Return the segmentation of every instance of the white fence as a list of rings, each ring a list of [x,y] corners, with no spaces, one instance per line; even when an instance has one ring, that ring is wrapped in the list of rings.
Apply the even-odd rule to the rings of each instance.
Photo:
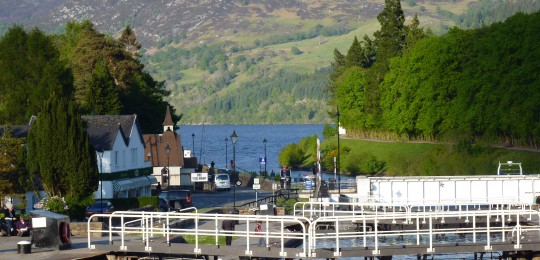
[[[333,249],[333,257],[340,257],[343,248],[370,247],[372,255],[385,255],[381,251],[390,246],[397,244],[422,246],[426,248],[425,254],[434,254],[442,236],[451,237],[460,243],[483,243],[485,251],[492,251],[492,243],[513,243],[513,249],[520,250],[522,245],[522,238],[524,234],[530,235],[538,241],[540,234],[540,216],[538,211],[532,209],[532,205],[472,205],[429,207],[376,203],[323,203],[309,202],[295,204],[295,216],[274,216],[223,214],[212,214],[157,212],[116,212],[111,215],[99,214],[92,216],[88,223],[88,248],[97,248],[90,234],[99,233],[107,235],[111,244],[119,244],[118,251],[130,251],[129,239],[135,237],[144,241],[145,251],[152,253],[152,237],[163,237],[168,244],[173,236],[191,235],[195,237],[193,248],[192,254],[205,254],[201,248],[200,236],[211,237],[212,244],[218,246],[220,237],[231,235],[237,238],[235,247],[243,248],[244,255],[253,257],[253,242],[263,237],[267,248],[271,247],[271,241],[277,241],[280,247],[279,257],[292,257],[284,245],[289,240],[300,240],[300,252],[293,257],[302,258],[315,258],[319,249]],[[109,230],[91,230],[90,222],[96,217],[108,218]],[[237,229],[229,233],[221,230],[222,220],[233,220],[238,222]],[[189,221],[193,224],[176,229],[173,224],[179,221]],[[254,228],[257,221],[263,222],[263,230],[255,233]],[[339,210],[339,208],[352,206],[351,210]],[[298,226],[296,230],[288,230],[288,226]],[[383,228],[385,225],[394,226],[394,228]]]

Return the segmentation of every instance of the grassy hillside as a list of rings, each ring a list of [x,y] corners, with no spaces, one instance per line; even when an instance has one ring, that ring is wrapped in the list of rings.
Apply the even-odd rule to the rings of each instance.
[[[347,172],[347,164],[364,165],[367,155],[373,155],[376,159],[385,163],[385,167],[382,172],[388,175],[399,176],[432,175],[491,175],[496,174],[498,162],[514,161],[522,163],[523,169],[526,174],[540,174],[540,153],[536,151],[515,150],[485,147],[463,143],[459,144],[442,144],[370,141],[341,138],[340,142],[342,162],[342,171]],[[337,138],[333,137],[323,143],[323,147],[337,147]]]

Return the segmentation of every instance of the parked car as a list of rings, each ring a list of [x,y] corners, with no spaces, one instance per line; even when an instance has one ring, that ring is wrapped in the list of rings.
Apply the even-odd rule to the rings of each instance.
[[[93,215],[102,213],[105,214],[110,214],[114,211],[114,207],[110,201],[98,201],[92,205],[91,205],[86,208],[86,217],[88,218]]]
[[[214,179],[216,190],[231,190],[231,186],[229,174],[225,173],[217,173],[219,174],[215,174]]]
[[[190,190],[167,190],[162,192],[158,195],[159,199],[159,207],[161,211],[175,211],[192,206],[192,195]]]

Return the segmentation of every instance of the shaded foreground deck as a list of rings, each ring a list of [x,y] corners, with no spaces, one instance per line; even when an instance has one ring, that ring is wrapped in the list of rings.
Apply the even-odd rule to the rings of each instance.
[[[89,230],[88,245],[90,249],[108,251],[116,255],[132,255],[164,257],[169,256],[192,258],[232,258],[247,257],[270,258],[310,258],[379,257],[401,255],[417,255],[421,256],[437,254],[476,253],[484,253],[497,255],[501,257],[536,255],[540,249],[540,219],[538,211],[527,205],[505,205],[494,207],[472,207],[461,210],[454,210],[442,208],[428,211],[410,210],[394,210],[407,207],[372,205],[361,210],[335,210],[342,206],[338,203],[311,203],[302,205],[295,216],[276,216],[221,214],[202,214],[194,212],[174,213],[142,212],[117,212],[112,215],[102,215],[108,219],[110,228],[106,230]],[[231,246],[220,245],[219,241],[229,234],[220,228],[224,219],[232,219],[238,223],[232,234],[234,240]],[[96,241],[89,235],[100,232],[109,239]],[[254,229],[256,221],[263,222],[263,231],[255,233]],[[180,242],[186,236],[193,237],[194,242],[190,244]],[[257,245],[260,238],[264,238],[264,246]]]

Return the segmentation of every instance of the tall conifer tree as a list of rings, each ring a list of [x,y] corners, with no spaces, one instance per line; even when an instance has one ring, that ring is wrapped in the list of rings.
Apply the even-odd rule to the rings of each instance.
[[[30,130],[28,138],[28,167],[30,176],[35,176],[39,178],[48,196],[56,196],[65,197],[70,201],[79,201],[90,196],[97,189],[98,181],[98,174],[95,153],[89,142],[88,136],[83,130],[80,117],[73,103],[56,97],[54,93],[47,103]]]
[[[374,34],[377,47],[377,62],[382,62],[386,63],[391,58],[399,55],[405,44],[405,27],[404,23],[405,19],[403,11],[401,7],[400,0],[385,0],[385,9],[376,17],[382,27],[377,31]]]
[[[367,62],[366,62],[363,48],[362,47],[356,36],[355,35],[353,42],[350,47],[347,53],[345,61],[347,67],[357,66],[360,67],[364,67]]]

